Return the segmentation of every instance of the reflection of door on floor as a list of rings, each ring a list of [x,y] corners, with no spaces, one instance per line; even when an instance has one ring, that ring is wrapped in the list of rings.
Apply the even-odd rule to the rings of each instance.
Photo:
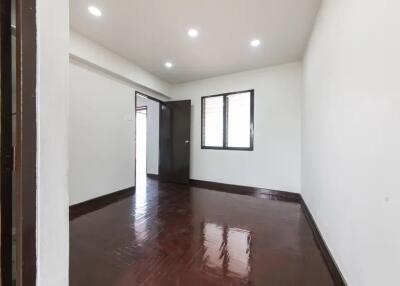
[[[146,157],[147,153],[146,147],[147,141],[147,107],[138,107],[136,110],[136,180],[137,186],[146,183],[147,169]]]

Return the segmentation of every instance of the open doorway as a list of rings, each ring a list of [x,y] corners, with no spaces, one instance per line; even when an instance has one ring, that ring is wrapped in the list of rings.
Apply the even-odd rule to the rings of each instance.
[[[142,187],[146,185],[147,171],[147,111],[147,106],[136,107],[136,186],[138,189],[142,189]]]
[[[136,182],[148,183],[152,180],[158,180],[162,182],[169,182],[185,184],[189,184],[190,147],[191,100],[175,101],[161,101],[157,99],[136,91],[136,109],[139,113],[146,107],[146,135],[143,131],[138,129],[143,127],[136,125],[136,143],[143,144],[143,137],[146,137],[146,149],[139,149],[136,145],[136,156],[141,159],[136,159]],[[136,193],[141,185],[136,183]],[[141,116],[137,124],[143,124]],[[143,163],[143,155],[146,159],[146,164]]]
[[[147,183],[149,179],[157,179],[159,172],[159,125],[160,101],[144,94],[136,92],[136,193],[146,189]]]

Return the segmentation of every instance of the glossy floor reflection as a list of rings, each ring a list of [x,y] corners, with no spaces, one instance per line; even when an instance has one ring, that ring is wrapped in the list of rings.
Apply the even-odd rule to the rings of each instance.
[[[286,202],[275,201],[172,184],[161,184],[153,180],[138,182],[136,194],[98,210],[73,219],[70,223],[70,286],[94,285],[99,286],[171,285],[248,285],[289,286],[293,285],[316,286],[334,285],[326,266],[314,241],[312,233],[299,204]]]

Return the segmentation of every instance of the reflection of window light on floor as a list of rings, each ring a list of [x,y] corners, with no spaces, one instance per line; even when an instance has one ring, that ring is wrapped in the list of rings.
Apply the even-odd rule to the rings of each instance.
[[[207,223],[204,228],[204,240],[205,256],[207,265],[211,268],[218,268],[222,269],[222,263],[223,261],[221,257],[221,248],[223,241],[223,229],[215,224]]]
[[[228,230],[228,242],[227,247],[229,255],[229,260],[228,267],[229,271],[241,277],[247,276],[249,271],[249,258],[250,254],[249,241],[249,236],[250,236],[249,232],[239,229],[234,228]]]
[[[220,273],[225,273],[229,276],[235,277],[246,278],[249,274],[250,268],[249,264],[250,254],[250,250],[251,236],[249,231],[236,228],[222,227],[212,223],[206,223],[204,226],[204,241],[203,245],[205,250],[204,259],[206,266],[214,271],[218,271]]]

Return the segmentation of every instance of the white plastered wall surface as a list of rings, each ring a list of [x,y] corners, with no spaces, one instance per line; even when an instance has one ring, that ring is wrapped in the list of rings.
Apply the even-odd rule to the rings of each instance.
[[[165,95],[169,92],[170,85],[138,67],[132,63],[88,39],[76,33],[71,30],[69,73],[70,71],[70,94],[69,137],[70,169],[69,173],[70,205],[72,205],[135,186],[135,92],[138,91],[161,100],[169,100]]]
[[[171,93],[176,100],[183,100],[190,99],[192,103],[191,134],[191,154],[190,177],[194,179],[278,190],[300,193],[300,152],[301,130],[301,101],[303,89],[302,82],[302,63],[291,63],[289,64],[212,78],[173,86]],[[255,89],[254,102],[254,110],[255,122],[254,151],[243,151],[211,150],[201,149],[201,97],[205,96],[251,89]]]
[[[69,272],[69,238],[68,185],[68,85],[69,37],[69,2],[65,0],[54,1],[50,0],[37,0],[37,127],[37,285],[44,286],[68,286]]]
[[[69,150],[70,166],[69,175],[70,205],[76,204],[135,186],[135,92],[138,91],[156,97],[156,93],[115,77],[84,63],[70,59],[70,112],[68,129],[69,133]]]
[[[302,138],[302,194],[325,240],[348,284],[354,286],[399,285],[400,253],[400,183],[399,179],[400,143],[399,123],[400,119],[400,78],[399,74],[400,60],[400,0],[324,0],[319,14],[304,62],[305,93],[303,103]]]

